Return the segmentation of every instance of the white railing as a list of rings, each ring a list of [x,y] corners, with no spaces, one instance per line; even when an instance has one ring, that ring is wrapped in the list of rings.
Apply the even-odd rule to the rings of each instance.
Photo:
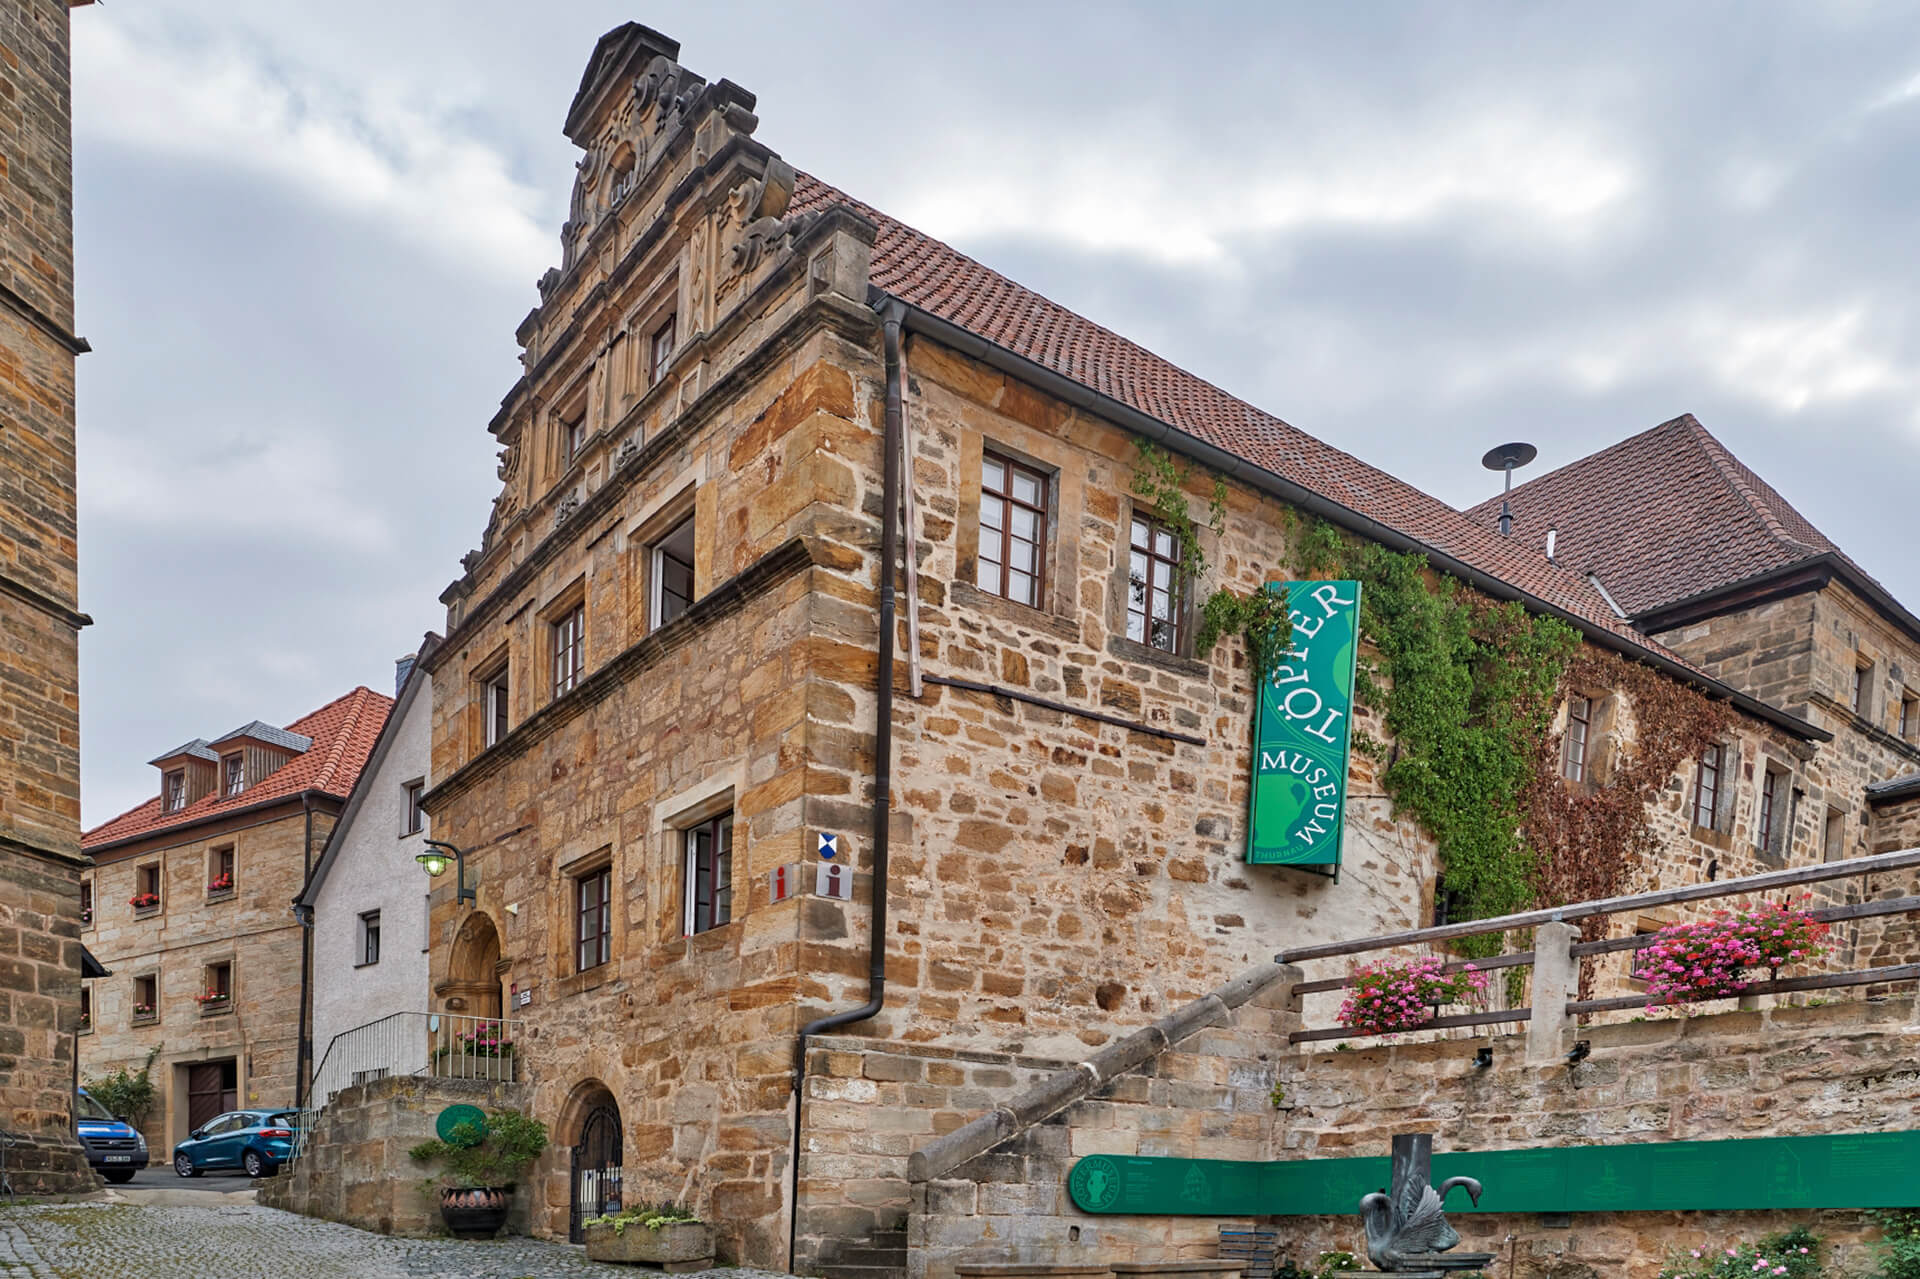
[[[391,1075],[420,1076],[511,1082],[518,1080],[517,1046],[523,1023],[513,1019],[475,1017],[444,1013],[396,1013],[335,1036],[315,1069],[306,1102],[310,1113],[319,1110],[340,1089]]]

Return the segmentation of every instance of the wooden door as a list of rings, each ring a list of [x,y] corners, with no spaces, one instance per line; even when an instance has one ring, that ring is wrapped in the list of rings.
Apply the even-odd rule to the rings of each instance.
[[[195,1131],[217,1116],[233,1109],[237,1103],[237,1073],[235,1061],[227,1060],[193,1065],[188,1069],[188,1131]]]

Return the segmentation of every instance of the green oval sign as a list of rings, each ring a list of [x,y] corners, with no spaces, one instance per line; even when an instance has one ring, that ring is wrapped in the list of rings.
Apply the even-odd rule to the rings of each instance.
[[[457,1145],[454,1129],[461,1125],[472,1125],[479,1134],[470,1144],[477,1144],[487,1133],[487,1121],[485,1113],[478,1107],[467,1104],[456,1104],[443,1109],[436,1119],[435,1130],[440,1140],[450,1145]]]

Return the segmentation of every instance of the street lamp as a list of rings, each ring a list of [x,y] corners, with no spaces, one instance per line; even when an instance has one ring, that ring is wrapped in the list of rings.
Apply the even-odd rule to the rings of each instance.
[[[449,862],[447,853],[438,850],[450,850],[456,869],[456,905],[463,903],[477,904],[477,888],[467,885],[463,850],[450,843],[428,839],[424,842],[429,850],[416,855],[415,859],[425,870],[430,877],[436,878],[443,874]]]

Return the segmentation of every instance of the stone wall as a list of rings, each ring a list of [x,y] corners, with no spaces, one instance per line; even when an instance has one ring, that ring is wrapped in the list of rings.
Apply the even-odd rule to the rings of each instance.
[[[523,1085],[485,1081],[394,1076],[347,1088],[335,1094],[309,1131],[302,1153],[276,1176],[256,1182],[260,1203],[385,1234],[416,1236],[444,1233],[436,1196],[425,1187],[427,1167],[413,1162],[406,1152],[435,1135],[435,1121],[442,1110],[456,1104],[525,1110],[529,1100]],[[523,1188],[516,1196],[507,1229],[511,1233],[526,1233],[532,1196]]]
[[[1920,1045],[1920,1023],[1912,997],[1580,1028],[1593,1054],[1578,1065],[1527,1066],[1519,1035],[1306,1053],[1286,1051],[1281,1021],[1205,1032],[1056,1116],[1026,1129],[969,1162],[912,1187],[910,1273],[917,1279],[946,1279],[963,1260],[1154,1260],[1215,1255],[1219,1226],[1256,1224],[1219,1218],[1089,1215],[1071,1205],[1065,1182],[1075,1160],[1093,1153],[1262,1160],[1386,1155],[1395,1132],[1432,1132],[1437,1151],[1880,1131],[1920,1127],[1920,1082],[1910,1064]],[[1656,1273],[1668,1247],[1727,1246],[1807,1221],[1848,1249],[1872,1232],[1861,1212],[1644,1213],[1575,1214],[1560,1225],[1540,1216],[1455,1213],[1465,1249],[1503,1252],[1510,1241],[1519,1273],[1547,1276],[1615,1275],[1644,1279]],[[1270,1217],[1286,1254],[1306,1264],[1322,1249],[1363,1250],[1356,1217]],[[1491,1068],[1473,1064],[1480,1047],[1493,1049]]]
[[[86,1192],[98,1185],[72,1132],[71,1077],[79,1000],[79,779],[77,638],[85,619],[77,610],[76,538],[73,293],[69,14],[66,0],[8,0],[0,12],[0,225],[0,689],[0,928],[0,1112],[7,1128],[28,1134],[30,1145],[11,1156],[13,1184],[24,1194]]]
[[[157,1101],[144,1126],[154,1160],[165,1163],[174,1144],[188,1136],[188,1073],[194,1064],[232,1059],[236,1066],[235,1106],[292,1107],[296,1100],[301,961],[304,932],[288,908],[305,880],[307,823],[297,802],[276,811],[164,833],[145,843],[102,853],[92,874],[94,915],[82,937],[111,974],[90,984],[93,1026],[79,1038],[83,1080],[124,1066],[137,1070],[156,1046],[161,1050],[150,1070]],[[131,905],[140,866],[161,866],[161,906],[151,914],[138,914]],[[226,1009],[204,1008],[194,997],[207,989],[207,967],[230,963],[232,999]],[[212,851],[225,846],[234,848],[234,888],[228,892],[209,891]],[[158,978],[158,1009],[154,1019],[137,1019],[133,1011],[136,979]],[[312,852],[316,857],[331,827],[331,812],[315,812],[312,822]]]

